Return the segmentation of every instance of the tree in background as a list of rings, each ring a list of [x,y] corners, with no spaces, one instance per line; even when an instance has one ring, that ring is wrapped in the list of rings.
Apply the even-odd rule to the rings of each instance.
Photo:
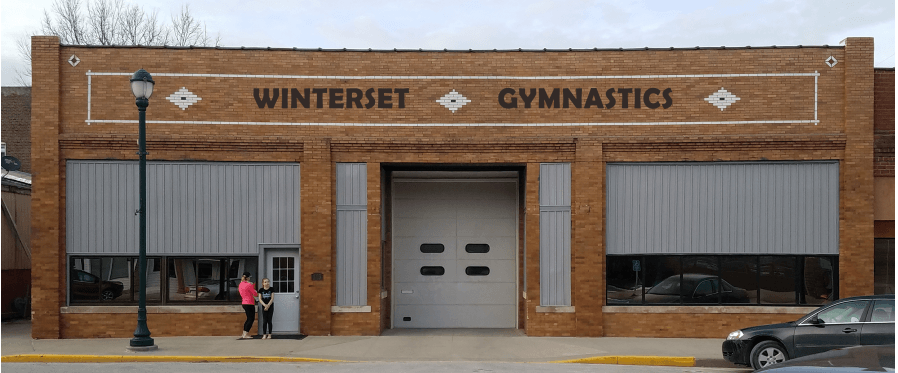
[[[160,22],[156,12],[149,13],[138,5],[129,5],[120,0],[88,0],[84,3],[80,0],[55,0],[50,11],[45,10],[40,30],[32,35],[51,35],[58,36],[62,45],[121,45],[220,46],[220,36],[210,37],[204,24],[191,15],[189,5],[182,6],[179,12],[171,14],[169,25]],[[17,48],[21,58],[26,64],[24,70],[17,70],[17,81],[24,86],[30,86],[31,74],[31,40],[30,35],[20,38],[17,42]]]

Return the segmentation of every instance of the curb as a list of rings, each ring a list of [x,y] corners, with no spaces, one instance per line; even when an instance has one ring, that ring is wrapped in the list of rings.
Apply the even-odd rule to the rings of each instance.
[[[695,357],[675,357],[653,356],[595,356],[595,357],[567,360],[552,361],[548,363],[569,363],[592,364],[606,364],[629,365],[658,366],[669,366],[694,367],[696,362]]]
[[[239,363],[282,362],[350,362],[348,361],[323,359],[280,357],[262,357],[240,356],[231,357],[223,356],[219,357],[209,356],[140,356],[118,355],[72,355],[50,354],[22,354],[5,356],[0,359],[1,363],[118,363],[141,362],[206,362]]]

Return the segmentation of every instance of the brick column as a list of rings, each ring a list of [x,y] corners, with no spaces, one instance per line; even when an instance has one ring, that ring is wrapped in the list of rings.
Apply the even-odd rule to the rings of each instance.
[[[872,38],[849,38],[845,40],[844,74],[845,116],[846,120],[844,130],[846,135],[845,158],[841,165],[840,206],[841,213],[840,220],[840,297],[873,294],[873,245],[873,197],[874,193],[873,166],[873,127],[874,77],[873,62],[874,42]]]
[[[366,315],[365,330],[359,334],[374,335],[379,335],[382,330],[381,325],[382,306],[381,301],[381,289],[383,269],[382,238],[381,205],[382,201],[381,180],[382,180],[380,163],[368,162],[367,167],[367,249],[367,288],[368,304],[371,308],[371,313]]]
[[[573,303],[576,308],[576,325],[577,336],[603,337],[603,318],[602,309],[604,297],[604,273],[603,266],[605,261],[603,208],[604,184],[604,167],[602,161],[602,144],[597,140],[579,139],[576,148],[576,160],[572,165],[572,289]]]
[[[524,248],[526,283],[522,291],[526,293],[524,330],[526,334],[531,336],[542,335],[537,333],[535,308],[540,305],[540,274],[539,269],[540,261],[539,250],[540,244],[539,185],[540,163],[528,163],[526,167],[525,194],[525,222],[526,230],[523,234],[525,242]]]
[[[333,195],[334,173],[331,159],[329,139],[317,139],[304,143],[304,155],[301,167],[301,262],[301,330],[308,335],[329,335],[331,331],[331,307],[333,303],[334,274],[333,267],[333,216],[334,204]],[[319,281],[311,280],[314,273],[323,273],[323,280]]]
[[[60,128],[59,114],[60,94],[60,46],[58,37],[37,36],[32,38],[32,102],[31,121],[33,182],[32,201],[32,337],[38,339],[60,339],[60,308],[64,303],[65,260],[64,239],[62,232],[62,219],[64,212],[59,193],[64,187],[61,175],[64,171],[58,144]]]

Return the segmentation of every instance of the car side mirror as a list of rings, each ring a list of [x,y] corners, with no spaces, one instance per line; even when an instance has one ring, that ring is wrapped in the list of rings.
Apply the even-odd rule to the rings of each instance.
[[[816,325],[821,325],[825,324],[825,322],[817,317],[818,316],[814,316],[813,318],[809,320],[810,323]]]

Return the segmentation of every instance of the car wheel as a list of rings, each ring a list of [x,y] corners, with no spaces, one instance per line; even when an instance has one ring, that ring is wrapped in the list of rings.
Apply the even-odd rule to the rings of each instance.
[[[763,341],[755,345],[750,354],[750,361],[753,369],[760,369],[775,364],[781,363],[789,359],[784,347],[776,341]]]
[[[102,300],[107,301],[113,300],[115,297],[114,292],[111,290],[107,290],[109,289],[102,291],[100,295]]]

